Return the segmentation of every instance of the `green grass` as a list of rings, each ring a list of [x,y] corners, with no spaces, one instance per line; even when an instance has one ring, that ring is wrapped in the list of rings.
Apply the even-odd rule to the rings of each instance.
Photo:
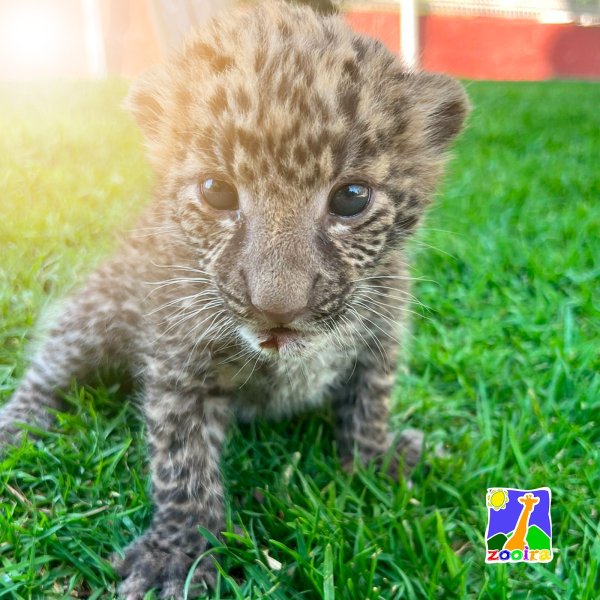
[[[467,86],[476,109],[459,144],[442,192],[415,247],[416,294],[431,310],[415,321],[409,374],[399,373],[393,427],[416,426],[426,431],[430,469],[418,469],[412,490],[366,470],[351,478],[341,472],[331,453],[331,420],[326,412],[275,425],[263,423],[234,432],[225,460],[231,524],[240,527],[219,557],[223,574],[214,598],[517,598],[596,599],[600,558],[599,509],[600,319],[600,85],[578,83],[517,84],[473,83]],[[58,298],[87,273],[112,245],[115,231],[126,231],[148,196],[152,181],[137,132],[118,106],[126,86],[116,81],[108,84],[83,83],[0,87],[0,207],[0,398],[8,399],[27,365],[26,349],[35,322],[51,298]],[[75,413],[61,415],[58,428],[34,443],[26,442],[0,462],[0,598],[112,597],[117,579],[105,559],[145,529],[151,510],[142,431],[126,387],[106,385],[72,390]],[[549,565],[484,565],[485,495],[487,486],[546,487],[553,489],[553,544],[557,556]]]

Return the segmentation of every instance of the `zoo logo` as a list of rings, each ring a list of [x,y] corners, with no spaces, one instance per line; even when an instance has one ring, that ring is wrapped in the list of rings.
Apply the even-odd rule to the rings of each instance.
[[[523,490],[508,488],[488,488],[486,498],[488,513],[488,520],[486,534],[486,563],[495,564],[507,562],[550,562],[552,558],[552,530],[550,510],[551,492],[548,487],[531,490]]]

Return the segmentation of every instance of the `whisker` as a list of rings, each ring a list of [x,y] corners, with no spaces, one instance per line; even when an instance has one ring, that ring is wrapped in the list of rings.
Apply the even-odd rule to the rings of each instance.
[[[255,371],[259,361],[261,357],[261,353],[259,352],[258,351],[256,360],[249,375],[238,389],[241,389],[250,379]]]
[[[377,348],[380,353],[382,360],[384,364],[389,364],[389,363],[382,345],[378,338],[374,334],[368,327],[364,327],[365,332],[369,333],[374,341]],[[359,327],[354,327],[354,329],[361,338],[365,344],[366,348],[370,350],[375,358],[375,353],[372,347],[364,337],[358,328]],[[364,326],[363,318],[353,307],[347,307],[358,319],[360,324]]]
[[[420,302],[418,298],[406,290],[404,290],[391,286],[375,285],[367,284],[365,285],[358,285],[356,289],[359,290],[376,290],[378,294],[387,296],[391,298],[396,298],[388,292],[382,292],[377,290],[388,290],[401,294],[401,297],[395,299],[406,301],[406,298],[415,302]]]
[[[250,350],[250,358],[245,362],[242,365],[238,370],[232,377],[231,379],[234,380],[235,378],[245,367],[254,357],[255,354],[258,354],[260,357],[260,352],[256,353],[254,350]]]
[[[408,276],[384,275],[376,275],[353,280],[353,283],[357,283],[362,281],[366,281],[376,279],[392,279],[408,281],[418,281],[431,282],[436,283],[435,281],[427,278],[419,277]]]
[[[376,306],[387,307],[392,308],[401,312],[408,314],[413,314],[425,319],[432,320],[424,314],[401,306],[396,306],[380,302],[368,297],[361,296],[357,294],[356,297],[359,300],[355,303],[359,304],[360,301],[372,304]],[[370,310],[376,314],[380,313],[374,308],[370,309]],[[386,307],[386,311],[390,317],[394,317]],[[369,307],[363,305],[368,311]],[[353,297],[351,301],[356,301]]]
[[[155,285],[159,286],[167,285],[173,283],[185,283],[206,282],[213,283],[210,279],[198,277],[178,277],[172,279],[157,281],[159,282],[146,281],[143,283],[150,285]]]
[[[366,299],[362,299],[364,300],[355,301],[355,303],[374,315],[382,318],[393,327],[399,327],[402,323],[396,319],[396,315],[390,314],[389,310],[385,309],[387,316],[375,307],[368,304],[368,303],[373,301]],[[408,309],[401,310],[402,312],[416,314],[420,317],[427,319],[430,319],[421,314],[413,312]]]
[[[459,231],[455,231],[438,228],[431,227],[425,226],[420,226],[418,230],[419,232],[423,232],[423,233],[431,231],[432,232],[438,232],[451,235],[454,237],[455,236],[459,236],[463,235],[463,233]]]
[[[157,290],[161,289],[170,285],[179,284],[187,284],[191,283],[208,285],[212,285],[212,281],[207,279],[199,278],[176,278],[168,280],[164,280],[157,282],[152,282],[146,281],[144,282],[146,285],[157,286],[150,290],[146,296],[146,299],[150,297]]]
[[[165,335],[170,331],[185,322],[192,318],[197,317],[198,315],[206,310],[209,310],[215,308],[220,305],[220,301],[215,300],[205,305],[201,308],[192,312],[187,314],[170,325],[157,339],[159,339]],[[213,315],[209,315],[202,323],[212,316]],[[166,321],[170,320],[167,317]]]
[[[144,315],[146,317],[150,316],[166,308],[191,299],[197,300],[210,296],[214,297],[215,299],[219,296],[211,290],[205,290],[197,294],[194,294],[182,297],[176,298],[165,303],[149,312]]]
[[[211,323],[210,327],[205,332],[202,337],[207,342],[200,351],[200,354],[204,353],[207,349],[210,343],[215,341],[220,338],[226,338],[236,331],[235,323],[224,309],[222,312],[220,320],[215,323]],[[229,344],[226,348],[234,346],[236,344]],[[224,348],[220,348],[221,352]]]
[[[192,349],[184,366],[184,371],[188,367],[190,363],[196,355],[196,351],[200,343],[206,339],[207,335],[215,324],[215,322],[219,323],[219,320],[224,318],[227,319],[227,315],[225,310],[221,310],[216,312],[211,322],[206,330],[203,334],[199,336]],[[186,339],[191,336],[201,323],[193,327],[184,337]]]
[[[349,336],[352,340],[354,351],[354,361],[352,370],[346,381],[347,384],[351,379],[356,369],[358,361],[358,350],[356,345],[356,341],[353,336]],[[341,319],[349,325],[354,329],[355,328],[351,321],[342,315],[341,314]],[[334,330],[337,337],[341,338],[341,336],[337,330]],[[370,348],[367,344],[367,348],[371,349]]]
[[[374,305],[374,301],[357,295],[352,298],[352,303],[362,307],[371,312],[376,314],[380,314],[376,307],[371,308],[367,302]],[[389,309],[382,305],[382,309],[388,316],[388,318],[393,319],[397,317],[397,315],[394,315]]]
[[[155,235],[173,233],[181,233],[181,229],[175,225],[171,225],[173,226],[168,226],[145,228],[132,229],[128,231],[129,235],[134,238],[138,239],[155,236]]]
[[[232,362],[233,362],[238,358],[247,355],[249,351],[247,347],[243,347],[242,349],[233,355],[224,360],[217,363],[217,367],[218,366]],[[227,346],[229,347],[223,348],[226,349],[232,346]]]
[[[357,311],[355,311],[360,317],[375,327],[382,333],[397,344],[398,344],[402,341],[393,336],[387,331],[385,330],[376,323],[364,315],[360,315]],[[398,326],[398,323],[393,322],[388,318],[383,315],[376,313],[382,318],[383,318],[396,327]],[[376,311],[371,311],[374,312]]]
[[[411,240],[412,244],[418,245],[434,251],[445,255],[454,260],[458,260],[457,257],[446,251],[429,244],[418,239]]]
[[[170,265],[172,264],[162,265],[158,264],[151,260],[152,265],[158,268],[165,268],[177,270],[180,270],[197,273],[205,275],[212,276],[212,274],[197,268],[193,267],[189,265]]]
[[[407,305],[410,306],[414,306],[432,312],[434,310],[417,299],[405,298],[392,295],[393,294],[379,292],[374,290],[370,290],[366,288],[357,288],[356,293],[359,294],[368,294],[369,296],[373,295],[377,297],[381,303],[382,299],[393,301],[396,300],[402,304],[393,304],[390,306],[398,307],[400,308]]]
[[[197,312],[199,304],[202,306],[206,306],[209,308],[216,306],[217,299],[211,300],[207,302],[205,299],[201,299],[201,302],[194,302],[189,305],[184,305],[165,315],[161,321],[157,323],[157,327],[162,327],[168,323],[173,322],[179,318]]]

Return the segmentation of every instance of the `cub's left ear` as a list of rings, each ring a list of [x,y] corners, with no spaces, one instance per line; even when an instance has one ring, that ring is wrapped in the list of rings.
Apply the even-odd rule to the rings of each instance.
[[[168,89],[168,84],[165,80],[165,75],[161,67],[155,67],[140,76],[131,86],[124,103],[125,108],[131,112],[147,140],[151,142],[159,136],[164,117],[165,108],[167,99],[163,97],[164,90]]]
[[[470,111],[470,105],[468,97],[463,87],[457,80],[445,75],[421,72],[412,74],[409,79],[412,85],[417,111],[421,114],[424,121],[426,142],[429,147],[439,151],[445,150],[461,130],[466,117]]]

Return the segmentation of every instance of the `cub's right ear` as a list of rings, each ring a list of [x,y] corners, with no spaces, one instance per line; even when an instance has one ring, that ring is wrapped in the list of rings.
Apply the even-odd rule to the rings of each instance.
[[[169,89],[162,67],[155,67],[142,75],[132,84],[124,103],[125,108],[131,112],[147,140],[150,141],[158,137],[163,123],[167,99],[162,95],[161,90]]]
[[[425,127],[426,141],[427,145],[437,151],[444,151],[460,131],[470,110],[470,103],[463,86],[455,79],[446,75],[423,72],[418,72],[410,75],[409,81],[413,87],[418,111],[421,115]]]

